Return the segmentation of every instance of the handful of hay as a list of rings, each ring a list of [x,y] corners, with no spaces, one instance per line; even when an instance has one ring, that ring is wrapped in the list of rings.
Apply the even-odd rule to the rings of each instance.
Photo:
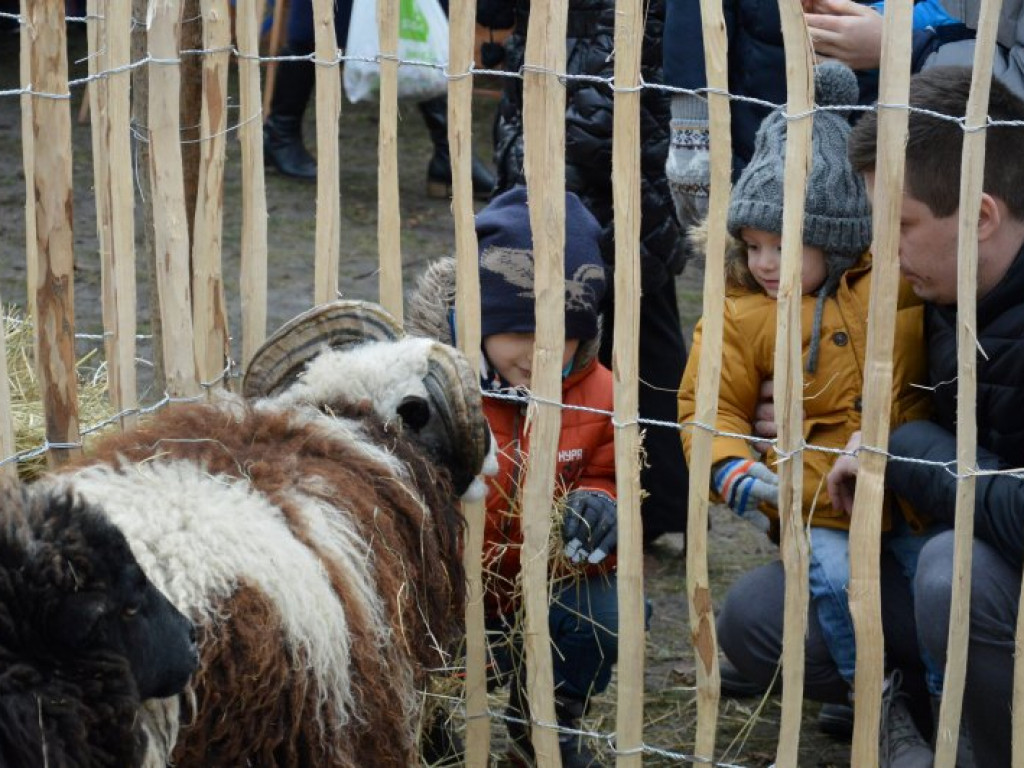
[[[17,455],[26,457],[17,459],[18,475],[24,480],[33,479],[44,471],[46,462],[45,454],[33,455],[35,451],[46,444],[45,416],[34,357],[34,327],[30,319],[23,317],[13,308],[4,308],[2,316],[4,338],[8,363],[8,376],[11,393],[11,412],[9,417],[12,421]],[[83,427],[101,422],[114,413],[107,396],[106,366],[96,361],[98,354],[94,348],[76,361],[79,421]],[[0,456],[0,461],[11,457]]]

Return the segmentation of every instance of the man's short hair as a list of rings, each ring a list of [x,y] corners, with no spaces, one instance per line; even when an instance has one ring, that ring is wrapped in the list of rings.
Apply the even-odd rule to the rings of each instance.
[[[959,207],[960,174],[964,132],[960,123],[912,110],[909,116],[905,179],[906,189],[912,197],[927,205],[933,215],[942,218],[952,215]],[[989,127],[986,131],[986,152],[983,191],[1004,201],[1014,219],[1024,220],[1024,126]],[[971,84],[971,69],[967,67],[935,67],[914,75],[910,81],[909,102],[911,107],[959,118],[965,117]],[[854,127],[848,145],[849,157],[854,170],[862,173],[874,171],[877,160],[878,113],[866,112]],[[1016,96],[998,79],[992,79],[988,113],[991,121],[1024,121],[1024,102]]]

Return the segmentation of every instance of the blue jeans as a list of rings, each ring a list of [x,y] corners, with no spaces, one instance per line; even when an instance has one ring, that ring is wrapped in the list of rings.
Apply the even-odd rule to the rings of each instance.
[[[583,701],[605,690],[610,681],[612,669],[617,659],[618,633],[617,579],[614,573],[571,582],[552,596],[549,614],[549,630],[552,647],[554,684],[557,695]],[[518,625],[516,616],[488,617],[486,627],[492,671],[491,683],[502,686],[514,675],[521,681],[525,681],[522,634],[524,628]],[[648,603],[646,615],[649,621],[651,607]]]
[[[848,604],[849,564],[849,531],[818,527],[811,527],[810,534],[809,590],[812,604],[816,610],[826,644],[838,668],[840,674],[852,687],[856,666],[856,651],[854,627]],[[893,528],[882,536],[882,548],[889,551],[899,563],[904,574],[912,585],[920,551],[933,536],[945,528],[936,526],[921,534],[912,533],[902,516],[894,516]],[[941,688],[942,670],[926,653],[922,652],[922,660],[926,668],[929,688],[937,681]]]

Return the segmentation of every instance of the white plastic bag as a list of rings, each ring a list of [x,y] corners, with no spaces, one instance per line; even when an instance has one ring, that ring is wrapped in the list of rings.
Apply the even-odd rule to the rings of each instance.
[[[415,61],[448,66],[448,21],[437,0],[400,0],[399,36],[397,54],[400,61]],[[345,55],[363,58],[376,58],[379,54],[379,47],[376,14],[376,0],[354,0],[351,14]],[[447,79],[442,69],[402,63],[398,69],[398,96],[419,101],[443,94],[447,88]],[[345,62],[343,76],[344,89],[349,100],[353,103],[364,100],[376,100],[379,95],[379,65],[374,61],[350,61]]]

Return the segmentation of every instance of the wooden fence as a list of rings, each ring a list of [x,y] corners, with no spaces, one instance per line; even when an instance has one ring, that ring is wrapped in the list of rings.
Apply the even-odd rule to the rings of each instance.
[[[222,381],[229,361],[220,259],[228,68],[234,61],[239,75],[238,132],[242,147],[242,366],[267,333],[267,216],[261,136],[260,1],[237,0],[233,42],[228,0],[202,0],[203,37],[200,183],[194,229],[187,229],[179,121],[181,0],[150,0],[146,56],[131,60],[131,0],[89,0],[90,98],[110,399],[128,427],[137,415],[135,248],[130,86],[133,69],[148,68],[151,196],[167,393],[184,399]],[[29,303],[36,320],[39,367],[50,459],[58,464],[81,443],[75,386],[70,130],[64,0],[21,0],[23,114]],[[616,234],[614,381],[620,524],[619,544],[620,646],[616,738],[618,766],[639,766],[643,760],[644,630],[637,407],[640,183],[639,168],[640,46],[643,32],[644,0],[618,0],[615,35],[613,178]],[[781,722],[777,766],[796,766],[802,704],[804,636],[808,609],[808,543],[800,511],[802,454],[799,290],[803,204],[813,113],[812,58],[798,0],[780,0],[787,59],[789,125],[786,168],[783,275],[779,301],[776,385],[781,463],[782,555],[787,578]],[[885,109],[880,116],[879,160],[875,193],[874,272],[863,423],[865,444],[881,450],[864,452],[852,533],[850,599],[858,640],[856,720],[852,765],[876,765],[883,662],[879,582],[879,522],[887,440],[899,220],[907,109]],[[526,169],[537,260],[537,346],[532,391],[540,401],[559,402],[563,338],[564,146],[566,0],[533,3],[524,71]],[[702,0],[711,123],[712,179],[697,422],[714,424],[721,361],[725,233],[731,161],[724,22],[720,3]],[[547,545],[560,409],[534,404],[532,449],[525,483],[523,565],[531,701],[537,721],[555,722],[547,617]],[[456,250],[459,274],[458,337],[475,366],[481,343],[470,156],[475,1],[451,3],[449,138],[452,153]],[[698,690],[697,756],[711,761],[716,755],[719,679],[706,543],[711,432],[697,429],[693,444],[686,571]],[[337,294],[340,242],[338,132],[341,98],[331,0],[315,0],[318,179],[314,301],[325,302]],[[398,318],[402,315],[397,153],[397,0],[378,0],[382,47],[378,199],[381,303]],[[470,590],[465,698],[469,766],[486,766],[489,748],[480,559],[483,520],[480,506],[468,509],[466,561]],[[974,344],[960,343],[959,493],[954,615],[967,615],[974,482]],[[907,0],[887,2],[880,102],[907,104],[912,4]],[[936,765],[952,766],[966,663],[967,621],[953,622]],[[985,1],[967,129],[984,125],[998,3]],[[970,206],[962,206],[959,323],[973,326],[976,252]],[[980,190],[985,132],[973,130],[965,139],[962,200],[976,199]],[[0,337],[0,458],[13,455],[5,350]],[[558,764],[557,732],[536,727],[534,741],[540,766]]]

